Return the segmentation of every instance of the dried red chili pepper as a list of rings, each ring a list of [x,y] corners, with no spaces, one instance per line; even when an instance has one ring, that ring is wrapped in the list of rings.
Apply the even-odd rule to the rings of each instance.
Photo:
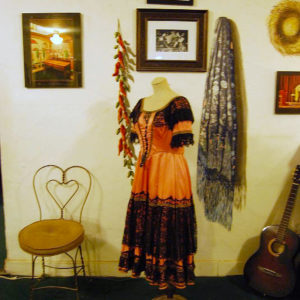
[[[126,90],[124,89],[124,85],[122,80],[120,80],[119,84],[120,92],[124,95],[126,96]]]
[[[126,49],[121,36],[120,34],[118,37],[118,43],[120,44],[124,51],[126,51]]]
[[[119,75],[120,63],[121,62],[117,62],[115,66],[115,72],[111,75],[114,76],[115,76]]]
[[[120,107],[118,111],[118,121],[119,123],[122,117],[123,111],[124,110]]]
[[[126,136],[126,130],[123,124],[122,126],[121,124],[120,131],[122,135],[123,140],[125,140]]]
[[[123,95],[119,95],[119,101],[120,107],[121,107],[123,111],[125,111],[125,107],[124,102],[122,96]]]
[[[121,51],[119,51],[118,54],[119,61],[123,69],[124,68],[125,68],[124,62],[123,59],[123,55]]]

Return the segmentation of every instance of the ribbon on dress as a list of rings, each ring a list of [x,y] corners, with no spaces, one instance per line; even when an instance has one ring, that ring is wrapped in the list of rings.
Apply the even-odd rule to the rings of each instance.
[[[235,83],[234,49],[233,45],[232,30],[230,20],[224,17],[220,17],[217,22],[215,33],[215,44],[210,59],[210,64],[206,82],[205,94],[203,103],[198,150],[197,169],[197,191],[199,196],[204,202],[206,218],[211,221],[220,223],[230,231],[232,223],[232,212],[237,165],[236,167],[237,141],[237,115]]]

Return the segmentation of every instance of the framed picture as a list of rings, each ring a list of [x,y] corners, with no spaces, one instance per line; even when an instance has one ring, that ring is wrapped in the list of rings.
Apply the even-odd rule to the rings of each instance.
[[[178,5],[193,5],[193,0],[147,0],[147,3],[150,4],[161,4]]]
[[[28,88],[54,88],[61,87],[76,88],[82,86],[82,65],[81,42],[81,28],[80,13],[22,13],[23,29],[24,62],[25,80],[25,86]]]
[[[137,9],[137,71],[157,71],[180,72],[205,72],[207,61],[207,34],[208,10],[183,10]]]
[[[296,72],[279,71],[277,74],[276,97],[275,104],[275,112],[278,114],[300,114],[300,72]]]

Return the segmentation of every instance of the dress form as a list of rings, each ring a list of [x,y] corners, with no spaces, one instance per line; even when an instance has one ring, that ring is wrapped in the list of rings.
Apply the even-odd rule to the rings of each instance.
[[[142,105],[142,109],[149,112],[159,110],[167,105],[173,99],[179,95],[174,91],[170,87],[166,78],[162,77],[156,77],[151,82],[154,92],[151,96],[144,98]],[[154,298],[153,300],[187,300],[183,297],[175,294],[175,288],[170,284],[166,291],[166,294]]]
[[[144,98],[143,103],[143,110],[148,111],[155,111],[160,109],[167,105],[171,100],[178,96],[179,96],[176,92],[171,89],[166,78],[162,77],[157,77],[151,82],[152,84],[153,89],[153,93],[151,96]]]

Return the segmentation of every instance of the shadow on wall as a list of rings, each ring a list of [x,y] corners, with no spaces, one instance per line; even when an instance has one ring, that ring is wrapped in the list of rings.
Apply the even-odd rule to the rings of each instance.
[[[245,79],[243,65],[242,53],[240,45],[240,40],[238,30],[236,25],[231,19],[233,38],[235,49],[235,72],[236,96],[237,114],[238,134],[237,157],[237,180],[234,204],[237,209],[242,209],[246,204],[246,198],[247,180],[246,176],[247,142],[247,114],[248,116],[247,98],[245,86]]]
[[[4,263],[6,256],[6,250],[5,233],[4,228],[5,230],[4,220],[4,216],[3,197],[2,188],[1,161],[1,156],[0,159],[0,274],[4,267]]]
[[[125,216],[127,202],[129,198],[129,189],[127,194],[124,190],[124,210],[121,209],[120,201],[115,196],[121,194],[115,191],[122,189],[122,184],[127,180],[126,175],[127,171],[123,168],[122,159],[117,157],[117,145],[118,139],[115,133],[118,125],[117,120],[117,113],[113,99],[108,99],[104,101],[101,99],[90,106],[86,114],[86,130],[65,154],[68,161],[72,158],[75,160],[81,157],[87,165],[93,163],[90,169],[93,175],[94,188],[86,207],[83,216],[83,222],[86,238],[83,245],[83,252],[87,268],[87,274],[93,276],[104,276],[118,270],[118,260],[121,249],[112,245],[118,237],[116,232],[119,220]],[[110,207],[114,207],[114,214],[108,217],[107,212],[108,203],[103,201],[108,201]],[[121,236],[123,229],[123,225],[119,232],[120,236],[119,244],[121,248]],[[101,224],[106,224],[104,229]],[[108,218],[110,223],[106,223]],[[120,170],[124,169],[124,173]]]

